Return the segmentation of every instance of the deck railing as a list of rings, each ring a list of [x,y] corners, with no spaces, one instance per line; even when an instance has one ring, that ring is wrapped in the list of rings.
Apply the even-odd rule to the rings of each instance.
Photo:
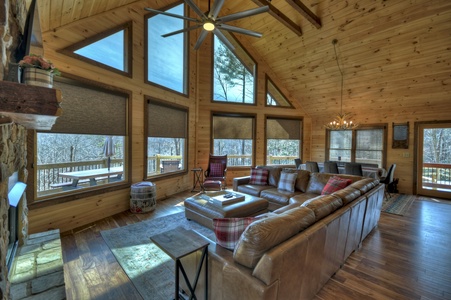
[[[426,163],[423,163],[423,173],[422,184],[424,187],[428,187],[434,189],[446,189],[451,190],[451,164]]]
[[[107,167],[107,159],[106,159],[91,161],[71,162],[63,163],[45,164],[37,165],[37,192],[43,192],[48,190],[52,190],[51,184],[57,184],[62,183],[71,182],[72,180],[68,178],[61,178],[58,173],[69,172],[98,169]],[[123,165],[123,159],[111,159],[110,167],[117,167]]]
[[[107,158],[101,160],[61,163],[45,164],[37,165],[37,192],[44,192],[53,190],[52,185],[71,182],[71,178],[63,178],[59,176],[59,173],[66,172],[70,172],[103,168],[107,168]],[[183,166],[182,156],[172,156],[156,155],[154,156],[149,156],[147,160],[147,169],[149,175],[156,174],[160,174],[165,171],[163,167],[163,161],[180,161],[180,166]],[[228,155],[228,166],[248,166],[252,165],[252,155]],[[297,156],[268,156],[267,160],[269,164],[282,165],[294,165],[294,160]],[[123,166],[123,159],[111,159],[110,167],[114,167]],[[170,171],[175,171],[171,169]]]

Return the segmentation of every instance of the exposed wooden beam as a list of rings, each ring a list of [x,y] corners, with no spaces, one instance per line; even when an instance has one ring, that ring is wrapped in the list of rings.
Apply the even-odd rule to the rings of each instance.
[[[3,123],[8,122],[8,119],[16,123],[23,125],[29,129],[37,129],[48,130],[52,127],[58,116],[62,115],[62,108],[59,106],[62,99],[61,91],[60,90],[5,81],[0,81],[0,114]]]
[[[285,0],[295,9],[318,29],[322,27],[321,20],[306,6],[299,0]]]
[[[301,27],[296,24],[292,21],[285,15],[266,0],[251,0],[255,3],[260,6],[266,6],[266,4],[269,8],[269,14],[271,15],[299,36],[301,36],[302,32]]]

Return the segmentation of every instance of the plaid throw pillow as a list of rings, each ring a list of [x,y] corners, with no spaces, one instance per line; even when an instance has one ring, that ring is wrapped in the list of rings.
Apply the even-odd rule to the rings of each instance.
[[[223,174],[224,168],[222,163],[212,163],[211,162],[210,167],[209,177],[220,177],[224,176]]]
[[[327,183],[323,189],[321,195],[326,195],[331,194],[346,187],[353,182],[352,181],[351,179],[344,179],[337,176],[330,177]]]
[[[250,179],[249,184],[258,185],[267,185],[269,172],[267,169],[262,169],[252,168],[251,171]]]
[[[248,225],[257,219],[254,217],[246,217],[242,218],[214,218],[213,221],[214,228],[214,232],[216,236],[216,243],[225,248],[230,250],[234,250],[236,245],[240,239],[241,235],[248,226]]]
[[[294,188],[297,176],[297,173],[294,173],[282,172],[280,176],[280,177],[278,185],[278,189],[290,192],[294,192],[295,190],[295,188]]]

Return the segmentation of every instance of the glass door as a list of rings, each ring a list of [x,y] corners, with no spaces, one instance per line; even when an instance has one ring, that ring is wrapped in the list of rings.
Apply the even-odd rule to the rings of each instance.
[[[417,194],[434,197],[451,199],[451,123],[433,123],[429,124],[418,124],[418,133],[417,178]]]

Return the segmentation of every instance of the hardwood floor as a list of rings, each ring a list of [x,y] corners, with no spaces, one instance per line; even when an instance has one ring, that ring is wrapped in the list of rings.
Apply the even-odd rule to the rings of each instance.
[[[419,198],[413,204],[407,216],[400,216],[382,213],[379,224],[365,240],[361,248],[350,256],[345,264],[328,282],[316,296],[315,300],[340,299],[451,299],[451,236],[448,232],[451,228],[451,201]],[[144,214],[134,214],[126,212],[110,217],[76,230],[62,234],[63,255],[65,264],[65,275],[67,299],[142,299],[118,263],[101,236],[100,231],[126,225],[183,211],[183,200],[193,193],[185,192],[159,202],[155,211]]]

